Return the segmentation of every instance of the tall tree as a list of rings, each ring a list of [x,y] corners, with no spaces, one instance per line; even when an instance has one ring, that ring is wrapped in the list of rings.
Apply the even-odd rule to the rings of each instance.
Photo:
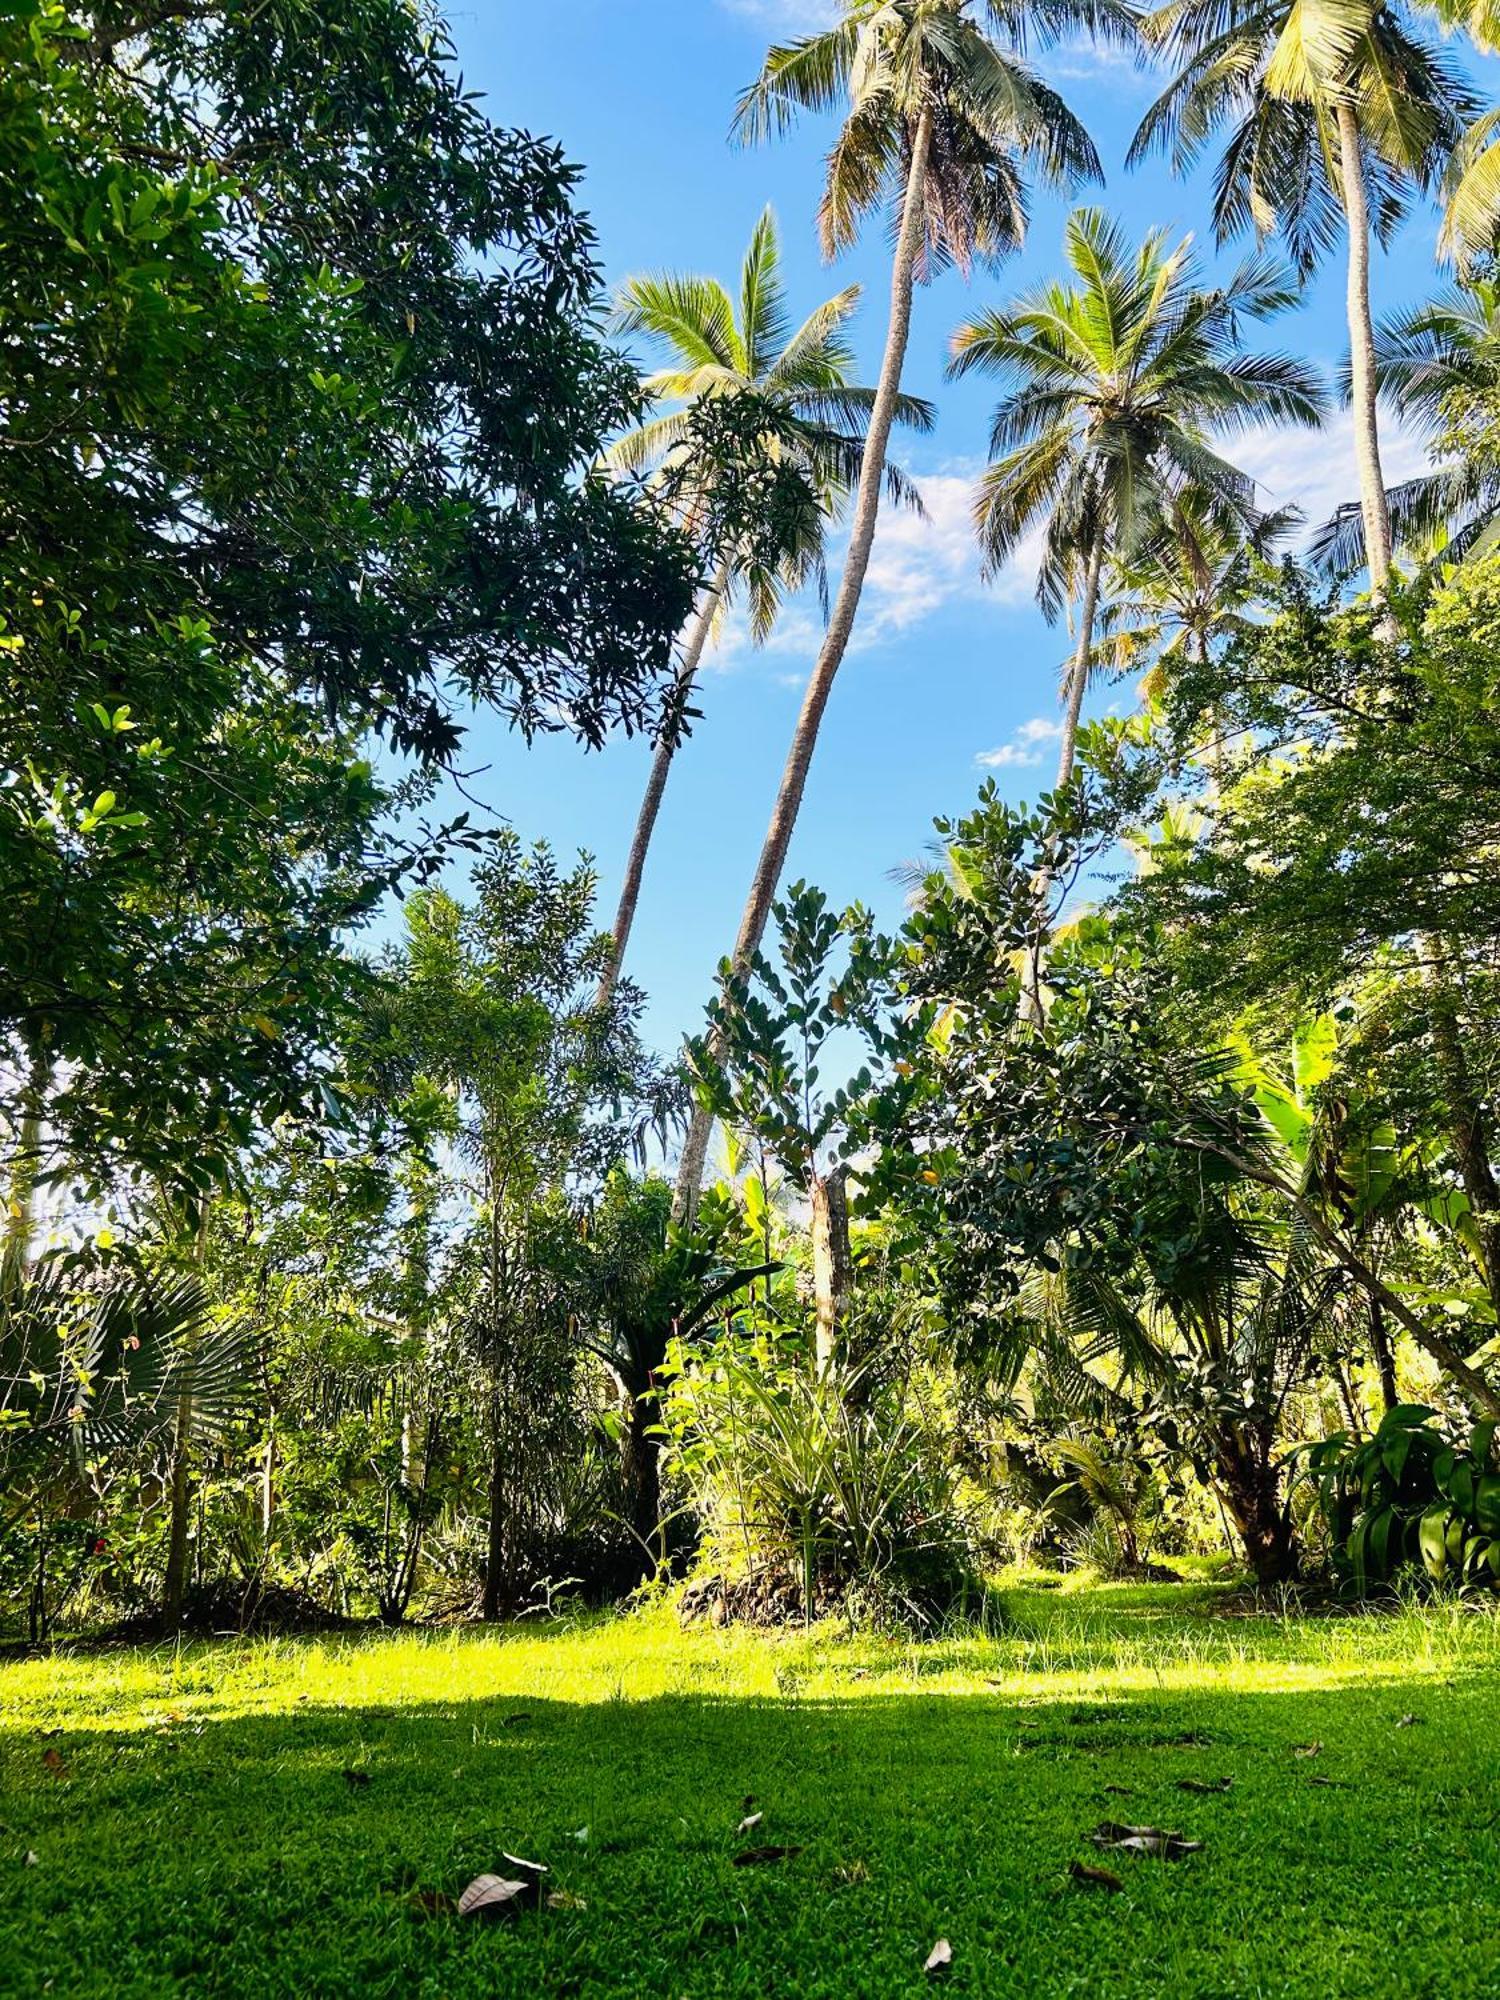
[[[1433,185],[1477,106],[1449,59],[1404,10],[1377,0],[1230,0],[1168,0],[1142,24],[1146,40],[1178,73],[1143,119],[1128,156],[1132,163],[1155,149],[1167,150],[1178,173],[1195,164],[1210,133],[1228,124],[1230,134],[1216,175],[1214,210],[1220,241],[1251,226],[1260,238],[1279,232],[1304,274],[1318,263],[1344,226],[1347,239],[1347,306],[1356,456],[1372,589],[1383,593],[1390,565],[1391,531],[1381,470],[1369,263],[1372,232],[1383,244],[1403,213],[1412,189]]]
[[[1495,447],[1495,414],[1500,402],[1500,287],[1493,278],[1470,275],[1445,288],[1439,296],[1394,316],[1377,327],[1375,342],[1377,386],[1382,399],[1429,442],[1436,461],[1431,470],[1388,490],[1386,497],[1394,544],[1420,556],[1438,550],[1451,561],[1491,551],[1500,503],[1500,456]],[[1359,502],[1343,504],[1314,537],[1311,553],[1319,567],[1338,577],[1353,575],[1365,564],[1364,519]]]
[[[1311,425],[1321,422],[1325,398],[1315,370],[1288,355],[1244,352],[1240,328],[1283,309],[1296,295],[1283,268],[1256,257],[1220,286],[1205,287],[1187,241],[1170,250],[1164,232],[1154,231],[1133,252],[1117,222],[1090,208],[1069,217],[1064,248],[1075,282],[1049,281],[1017,302],[958,328],[950,371],[997,376],[1005,390],[990,431],[995,461],[984,475],[976,501],[976,520],[987,570],[994,574],[1034,526],[1046,527],[1036,594],[1050,617],[1073,595],[1077,602],[1076,647],[1067,682],[1057,784],[1066,784],[1073,770],[1079,715],[1093,652],[1100,583],[1106,559],[1127,564],[1164,535],[1186,535],[1194,508],[1227,534],[1252,535],[1260,526],[1253,481],[1222,457],[1210,434],[1268,418]]]
[[[752,636],[758,644],[770,635],[786,594],[814,576],[826,590],[825,535],[858,480],[864,454],[864,430],[877,392],[851,383],[854,358],[844,330],[860,299],[859,286],[846,287],[793,328],[789,317],[775,216],[768,207],[756,225],[742,263],[738,302],[711,276],[666,274],[631,278],[621,288],[614,323],[623,333],[649,337],[669,358],[643,385],[650,401],[678,406],[650,416],[611,446],[606,462],[633,473],[651,472],[669,489],[684,525],[702,550],[707,577],[682,638],[677,667],[678,708],[685,711],[711,631],[742,584],[748,600]],[[628,858],[613,930],[614,951],[598,990],[605,1005],[623,966],[653,832],[680,734],[665,727],[658,736]],[[730,397],[754,403],[776,419],[775,428],[717,431],[733,459],[705,451],[693,406]],[[768,536],[762,488],[756,490],[762,518],[746,525],[731,489],[755,474],[758,459],[780,479],[776,516]],[[930,404],[904,394],[897,399],[895,421],[926,432],[934,420]],[[884,483],[890,499],[919,505],[914,489],[887,463]]]
[[[461,85],[446,35],[403,0],[166,1],[143,8],[17,0],[0,14],[0,546],[0,748],[24,781],[0,791],[0,1121],[17,1141],[32,1119],[11,1082],[43,1073],[44,1128],[65,1161],[99,1182],[123,1167],[194,1180],[284,1111],[318,1107],[318,1084],[348,976],[346,938],[410,861],[364,739],[375,731],[431,771],[455,753],[464,705],[489,702],[526,730],[564,727],[595,743],[613,726],[654,727],[669,680],[672,637],[691,599],[690,553],[677,534],[585,471],[638,407],[635,372],[598,337],[594,237],[574,206],[575,174],[552,146],[494,127]]]
[[[746,970],[759,948],[798,814],[821,722],[850,638],[873,547],[890,431],[897,412],[916,283],[950,263],[967,272],[975,261],[995,263],[1022,240],[1026,226],[1025,176],[1064,186],[1101,177],[1097,153],[1079,121],[1022,60],[1027,33],[1044,40],[1075,26],[1123,36],[1131,18],[1117,0],[1058,0],[1033,16],[1010,0],[843,0],[838,21],[825,32],[772,48],[737,110],[736,131],[747,142],[786,130],[801,112],[847,108],[829,157],[818,226],[825,255],[849,248],[866,216],[885,209],[894,233],[888,332],[855,501],[848,553],[822,647],[807,687],[735,942],[732,964]],[[690,1209],[701,1180],[712,1117],[700,1104],[685,1141],[678,1181],[679,1210]]]

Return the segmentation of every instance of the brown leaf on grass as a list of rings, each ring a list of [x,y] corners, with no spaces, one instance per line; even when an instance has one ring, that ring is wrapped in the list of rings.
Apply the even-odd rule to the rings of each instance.
[[[1321,1740],[1315,1740],[1307,1744],[1293,1747],[1292,1753],[1295,1757],[1306,1759],[1317,1757],[1322,1753],[1323,1747]]]
[[[546,1898],[547,1908],[554,1910],[583,1910],[587,1908],[586,1900],[572,1891],[561,1889],[549,1892]]]
[[[366,1771],[353,1768],[346,1768],[343,1772],[344,1779],[351,1790],[367,1787],[370,1783],[370,1774]]]
[[[1189,1794],[1206,1795],[1227,1793],[1232,1788],[1233,1778],[1227,1775],[1211,1780],[1204,1780],[1188,1777],[1177,1780],[1177,1789]]]
[[[747,1812],[736,1828],[736,1836],[742,1836],[761,1823],[764,1817],[763,1811],[758,1810],[751,1812]]]
[[[746,1849],[732,1857],[732,1865],[739,1868],[774,1863],[798,1855],[802,1850],[800,1846],[765,1845]]]
[[[457,1906],[451,1896],[441,1890],[421,1889],[412,1893],[408,1900],[410,1912],[413,1917],[424,1919],[450,1916],[457,1913]]]
[[[949,1940],[945,1937],[940,1937],[935,1943],[925,1961],[923,1969],[926,1974],[934,1974],[947,1969],[953,1962],[953,1949]]]
[[[1121,1878],[1109,1869],[1075,1860],[1069,1863],[1068,1874],[1075,1882],[1099,1887],[1111,1893],[1118,1893],[1124,1888]]]
[[[1096,1846],[1113,1850],[1158,1856],[1167,1859],[1177,1859],[1184,1855],[1202,1850],[1204,1843],[1188,1839],[1178,1831],[1104,1821],[1089,1836]]]
[[[534,1907],[539,1900],[538,1885],[535,1879],[525,1880],[504,1878],[494,1874],[482,1874],[473,1879],[462,1893],[457,1906],[459,1916],[493,1921],[515,1917],[521,1910]]]
[[[43,1753],[42,1762],[45,1768],[56,1777],[65,1779],[68,1775],[68,1767],[59,1751],[54,1746]]]

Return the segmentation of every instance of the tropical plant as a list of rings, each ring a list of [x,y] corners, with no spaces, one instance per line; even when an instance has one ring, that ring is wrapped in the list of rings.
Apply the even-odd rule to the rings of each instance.
[[[1333,1563],[1348,1594],[1363,1597],[1396,1580],[1404,1568],[1416,1566],[1434,1581],[1454,1580],[1500,1587],[1500,1469],[1493,1454],[1497,1419],[1476,1424],[1466,1445],[1454,1443],[1432,1424],[1435,1412],[1427,1406],[1406,1404],[1388,1410],[1373,1437],[1356,1443],[1343,1431],[1300,1449],[1304,1478],[1313,1484],[1329,1538]]]
[[[1424,437],[1439,460],[1431,470],[1389,490],[1386,497],[1394,544],[1420,557],[1435,552],[1448,562],[1482,555],[1493,549],[1500,510],[1500,460],[1483,431],[1500,391],[1500,288],[1493,278],[1467,274],[1439,295],[1380,324],[1374,337],[1378,391],[1408,427]],[[1355,574],[1365,562],[1364,521],[1359,502],[1346,503],[1320,528],[1311,545],[1313,560],[1338,578]]]
[[[642,385],[651,405],[674,404],[622,435],[605,455],[606,465],[653,476],[703,553],[709,575],[681,641],[677,669],[678,703],[686,709],[711,631],[743,583],[754,641],[768,638],[787,594],[815,577],[826,598],[826,533],[859,478],[874,391],[851,383],[853,359],[845,328],[861,297],[859,286],[845,287],[794,328],[788,315],[776,219],[768,207],[755,227],[743,261],[737,302],[717,279],[696,275],[666,274],[630,278],[618,291],[614,325],[625,335],[644,335],[670,359]],[[679,734],[666,728],[658,736],[627,862],[613,931],[614,952],[599,985],[601,1003],[607,1002],[625,957],[649,848]],[[711,450],[692,418],[695,404],[741,398],[775,425],[715,433],[736,461]],[[785,528],[766,536],[767,508],[736,535],[734,486],[750,476],[760,462],[781,482],[773,519]],[[894,422],[930,431],[934,411],[920,398],[897,398]],[[885,465],[885,491],[892,501],[920,507],[917,493],[895,465]]]
[[[1214,218],[1220,241],[1251,227],[1259,238],[1278,234],[1302,273],[1313,270],[1344,227],[1347,237],[1350,388],[1370,584],[1378,595],[1386,588],[1392,536],[1381,469],[1369,266],[1371,230],[1383,244],[1404,212],[1411,189],[1433,186],[1477,106],[1448,58],[1405,9],[1376,0],[1282,0],[1225,7],[1216,0],[1167,0],[1141,24],[1146,42],[1177,74],[1142,119],[1128,156],[1131,163],[1160,148],[1180,174],[1195,164],[1212,132],[1231,127],[1214,183]]]
[[[1005,390],[991,429],[991,463],[976,498],[976,520],[987,572],[996,573],[1031,528],[1046,525],[1036,593],[1049,617],[1077,598],[1077,645],[1066,680],[1058,784],[1072,776],[1079,716],[1093,653],[1100,583],[1106,559],[1127,565],[1175,537],[1187,545],[1195,517],[1206,517],[1221,537],[1263,532],[1253,482],[1223,457],[1209,434],[1270,418],[1315,426],[1322,418],[1323,394],[1313,369],[1288,355],[1246,353],[1239,342],[1242,323],[1266,318],[1290,304],[1296,293],[1282,267],[1259,258],[1244,265],[1221,287],[1205,287],[1186,242],[1170,250],[1164,232],[1153,231],[1133,253],[1120,227],[1099,210],[1070,215],[1063,244],[1075,283],[1048,282],[1009,307],[990,311],[956,331],[950,373],[997,376]]]
[[[946,264],[993,263],[1020,244],[1026,225],[1025,176],[1062,186],[1101,177],[1097,153],[1079,122],[1020,57],[1028,24],[1044,38],[1077,25],[1123,36],[1131,17],[1115,0],[1055,0],[1033,21],[999,0],[842,0],[840,18],[828,30],[773,49],[740,103],[735,130],[747,141],[785,130],[802,111],[848,110],[828,159],[819,228],[826,255],[848,248],[866,218],[884,208],[890,213],[895,237],[888,332],[877,390],[872,400],[844,570],[791,742],[761,853],[749,889],[732,955],[736,968],[747,968],[761,943],[802,800],[822,718],[849,642],[873,547],[890,431],[898,409],[915,284]],[[679,1209],[690,1208],[700,1184],[713,1116],[700,1104],[685,1141],[678,1177]]]

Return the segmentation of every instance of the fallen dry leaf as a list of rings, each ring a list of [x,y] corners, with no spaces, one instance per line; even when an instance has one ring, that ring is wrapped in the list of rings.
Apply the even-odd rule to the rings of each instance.
[[[1293,1755],[1304,1759],[1316,1757],[1322,1753],[1323,1745],[1319,1739],[1307,1744],[1293,1747]]]
[[[534,1880],[507,1879],[494,1874],[482,1874],[471,1881],[462,1893],[457,1906],[459,1916],[492,1920],[512,1918],[523,1909],[535,1906],[538,1900],[538,1883]]]
[[[39,1858],[35,1851],[27,1849],[23,1859],[23,1865],[27,1867],[34,1867],[39,1866]]]
[[[1074,1881],[1102,1888],[1111,1893],[1119,1893],[1124,1886],[1119,1876],[1109,1869],[1075,1860],[1069,1863],[1068,1874]]]
[[[1129,1825],[1107,1821],[1096,1827],[1090,1837],[1096,1846],[1113,1850],[1153,1855],[1172,1860],[1203,1849],[1203,1842],[1186,1839],[1180,1832],[1147,1826]]]
[[[45,1768],[56,1777],[67,1777],[68,1768],[60,1752],[54,1746],[43,1753],[42,1762]]]
[[[765,1845],[744,1850],[732,1857],[732,1865],[739,1867],[763,1865],[794,1857],[802,1851],[800,1846]]]
[[[501,1858],[511,1867],[523,1873],[539,1876],[550,1873],[548,1865],[533,1861],[502,1851]]]
[[[761,1823],[764,1817],[763,1811],[758,1810],[746,1813],[737,1826],[736,1835],[741,1836],[748,1832]]]
[[[1183,1792],[1199,1795],[1206,1795],[1227,1793],[1232,1787],[1234,1779],[1230,1776],[1224,1776],[1211,1780],[1203,1780],[1189,1777],[1177,1780],[1177,1788]]]
[[[953,1962],[953,1949],[949,1940],[945,1937],[940,1937],[933,1946],[924,1964],[924,1973],[932,1974],[948,1968]]]
[[[549,1892],[546,1898],[547,1908],[555,1910],[583,1910],[588,1907],[585,1899],[571,1891],[560,1889]]]
[[[857,1859],[839,1863],[834,1870],[834,1878],[841,1886],[853,1886],[869,1881],[869,1866],[861,1859]]]

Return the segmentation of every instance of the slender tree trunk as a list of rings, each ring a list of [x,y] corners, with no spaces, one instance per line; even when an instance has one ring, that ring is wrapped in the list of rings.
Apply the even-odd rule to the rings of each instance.
[[[811,1184],[811,1233],[816,1321],[815,1348],[816,1373],[826,1379],[842,1358],[843,1320],[852,1273],[846,1170],[838,1166],[826,1177],[814,1173]]]
[[[487,1557],[480,1617],[486,1622],[498,1622],[504,1600],[503,1585],[505,1581],[506,1457],[503,1443],[498,1438],[493,1448],[489,1494]]]
[[[627,1388],[623,1448],[623,1465],[629,1498],[631,1522],[646,1573],[650,1572],[653,1544],[661,1551],[660,1441],[654,1430],[660,1415],[654,1388],[648,1387],[644,1393],[634,1394]]]
[[[733,954],[735,968],[746,970],[759,949],[797,818],[823,714],[850,639],[870,559],[879,512],[889,438],[895,414],[909,336],[916,265],[925,223],[925,191],[933,112],[924,105],[913,134],[911,160],[892,272],[890,319],[883,362],[868,425],[846,561],[825,637],[802,705],[757,867],[753,876]],[[679,1166],[675,1206],[679,1220],[689,1220],[696,1206],[713,1119],[707,1109],[696,1105]]]
[[[1429,1014],[1437,1058],[1437,1068],[1451,1120],[1450,1135],[1477,1234],[1486,1285],[1497,1313],[1500,1317],[1500,1190],[1490,1157],[1487,1119],[1474,1091],[1461,1036],[1456,998],[1436,941],[1426,939],[1424,972],[1429,994]]]
[[[648,852],[678,740],[665,736],[657,741],[631,845],[612,933],[611,959],[600,979],[595,998],[596,1009],[602,1013],[609,1006],[620,976],[634,921]],[[676,685],[684,704],[690,694],[728,579],[728,562],[721,563],[691,627],[679,666]]]
[[[1076,760],[1076,744],[1083,699],[1086,692],[1104,551],[1104,537],[1100,531],[1090,553],[1084,581],[1077,646],[1068,679],[1056,786],[1060,789],[1070,781]],[[1036,936],[1024,974],[1021,1001],[1021,1017],[1039,1026],[1043,1020],[1042,975],[1046,903],[1056,875],[1049,851],[1049,857],[1035,878]]]
[[[165,1632],[175,1632],[181,1624],[187,1578],[188,1534],[191,1497],[190,1452],[192,1417],[190,1391],[180,1393],[174,1427],[169,1478],[169,1542],[163,1589],[162,1624]]]
[[[1341,102],[1337,109],[1341,180],[1348,235],[1347,313],[1351,352],[1351,402],[1367,562],[1372,594],[1382,597],[1387,589],[1392,550],[1392,535],[1379,449],[1374,336],[1370,299],[1370,223],[1358,119],[1352,104]]]
[[[51,1071],[51,1060],[40,1048],[32,1053],[20,1098],[21,1116],[16,1148],[9,1161],[8,1210],[3,1232],[4,1249],[23,1263],[28,1262],[35,1221],[35,1192],[41,1161],[43,1133]]]
[[[1368,1301],[1368,1328],[1372,1355],[1376,1366],[1383,1406],[1386,1412],[1397,1406],[1399,1399],[1396,1377],[1393,1345],[1386,1325],[1383,1305],[1379,1298],[1371,1296]]]
[[[1077,736],[1083,699],[1086,691],[1104,550],[1103,533],[1097,537],[1088,562],[1081,605],[1078,641],[1069,675],[1056,784],[1060,788],[1070,780],[1075,762]]]

